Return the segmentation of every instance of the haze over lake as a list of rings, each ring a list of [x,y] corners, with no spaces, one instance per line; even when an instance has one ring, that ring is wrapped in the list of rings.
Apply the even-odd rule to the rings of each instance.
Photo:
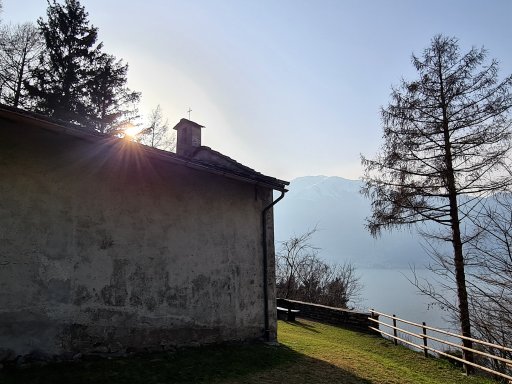
[[[327,261],[340,264],[348,260],[355,265],[364,287],[361,293],[361,301],[356,305],[362,309],[371,308],[417,322],[425,321],[429,325],[442,328],[451,328],[445,320],[446,314],[439,307],[430,305],[433,300],[420,294],[407,278],[413,278],[411,268],[415,268],[417,275],[422,278],[434,283],[433,274],[424,268],[429,263],[429,257],[421,245],[419,236],[412,232],[406,231],[385,232],[379,239],[374,239],[364,227],[364,220],[370,213],[370,201],[359,193],[361,182],[338,177],[316,176],[307,176],[292,180],[285,198],[275,206],[275,229],[276,251],[279,251],[279,242],[302,233],[316,226],[318,230],[312,237],[312,244],[320,249],[318,254]]]

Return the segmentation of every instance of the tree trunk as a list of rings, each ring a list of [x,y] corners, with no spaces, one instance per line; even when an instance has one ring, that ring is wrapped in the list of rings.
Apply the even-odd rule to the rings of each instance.
[[[460,230],[460,223],[458,217],[457,206],[455,202],[455,213],[452,217],[452,231],[453,237],[454,259],[455,274],[457,287],[457,293],[459,304],[459,318],[462,335],[467,337],[471,337],[471,327],[468,301],[466,284],[464,260]],[[466,361],[474,362],[474,356],[473,352],[463,350],[463,356]],[[469,348],[473,347],[472,341],[464,339],[462,343],[464,347]],[[474,370],[471,365],[465,365],[465,369],[467,373],[472,373]],[[450,211],[452,211],[452,200],[450,197]]]
[[[447,141],[447,129],[445,134],[447,177],[450,207],[451,228],[452,232],[452,242],[454,253],[454,260],[455,274],[457,289],[457,294],[459,305],[459,318],[462,335],[467,337],[471,337],[471,328],[469,308],[465,274],[465,267],[462,242],[460,228],[460,220],[458,214],[458,207],[457,196],[450,144]],[[470,351],[463,350],[463,355],[464,359],[470,362],[474,362],[474,354]],[[469,348],[473,347],[472,341],[463,339],[462,343],[464,347]],[[474,370],[471,365],[465,365],[465,369],[467,373],[472,373]]]
[[[454,262],[458,301],[459,303],[459,319],[462,335],[466,337],[471,337],[471,326],[465,274],[465,268],[462,242],[460,228],[460,221],[458,213],[457,191],[455,179],[455,172],[453,166],[453,160],[450,135],[448,113],[448,105],[445,97],[444,80],[442,73],[442,65],[440,59],[438,65],[440,85],[441,106],[443,115],[443,119],[442,123],[444,143],[446,172],[446,178],[450,208],[450,216],[452,236],[452,243],[454,251]],[[474,362],[474,354],[470,351],[463,350],[463,358],[469,362]],[[469,348],[474,347],[472,341],[463,339],[462,343],[464,347]],[[473,372],[474,368],[471,365],[465,364],[465,369],[468,374]]]
[[[17,108],[18,107],[21,94],[22,82],[24,74],[24,70],[26,59],[26,57],[27,53],[25,49],[23,52],[22,59],[19,70],[18,77],[16,84],[15,92],[14,97],[13,106]]]

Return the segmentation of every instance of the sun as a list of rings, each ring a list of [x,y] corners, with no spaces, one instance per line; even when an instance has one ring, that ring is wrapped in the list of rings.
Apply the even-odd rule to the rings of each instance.
[[[130,123],[131,124],[126,124],[126,126],[123,131],[125,135],[129,138],[133,138],[141,131],[140,127],[134,125]]]

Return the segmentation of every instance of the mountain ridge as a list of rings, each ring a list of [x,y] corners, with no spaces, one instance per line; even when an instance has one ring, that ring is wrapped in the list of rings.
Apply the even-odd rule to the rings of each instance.
[[[312,244],[320,248],[320,256],[331,262],[342,263],[349,260],[358,268],[407,268],[412,265],[425,265],[428,261],[428,257],[421,245],[420,238],[409,231],[396,231],[383,233],[379,238],[373,239],[365,227],[365,218],[371,214],[370,201],[359,193],[362,184],[362,180],[352,180],[336,176],[319,175],[299,177],[290,182],[289,191],[281,202],[275,206],[275,228],[276,250],[279,250],[280,242],[313,228],[318,229],[312,238]]]

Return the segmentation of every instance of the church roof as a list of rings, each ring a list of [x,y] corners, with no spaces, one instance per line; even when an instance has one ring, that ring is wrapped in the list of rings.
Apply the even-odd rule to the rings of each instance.
[[[201,146],[196,149],[192,156],[188,157],[179,156],[173,152],[165,151],[134,142],[134,146],[150,156],[173,163],[183,165],[190,168],[223,176],[241,181],[263,186],[280,191],[284,191],[289,182],[265,175],[252,169],[217,151],[205,146]],[[110,135],[100,133],[92,129],[52,118],[33,112],[0,104],[0,118],[23,124],[28,124],[43,129],[106,145],[115,145],[124,139]],[[201,126],[194,122],[189,122]]]

